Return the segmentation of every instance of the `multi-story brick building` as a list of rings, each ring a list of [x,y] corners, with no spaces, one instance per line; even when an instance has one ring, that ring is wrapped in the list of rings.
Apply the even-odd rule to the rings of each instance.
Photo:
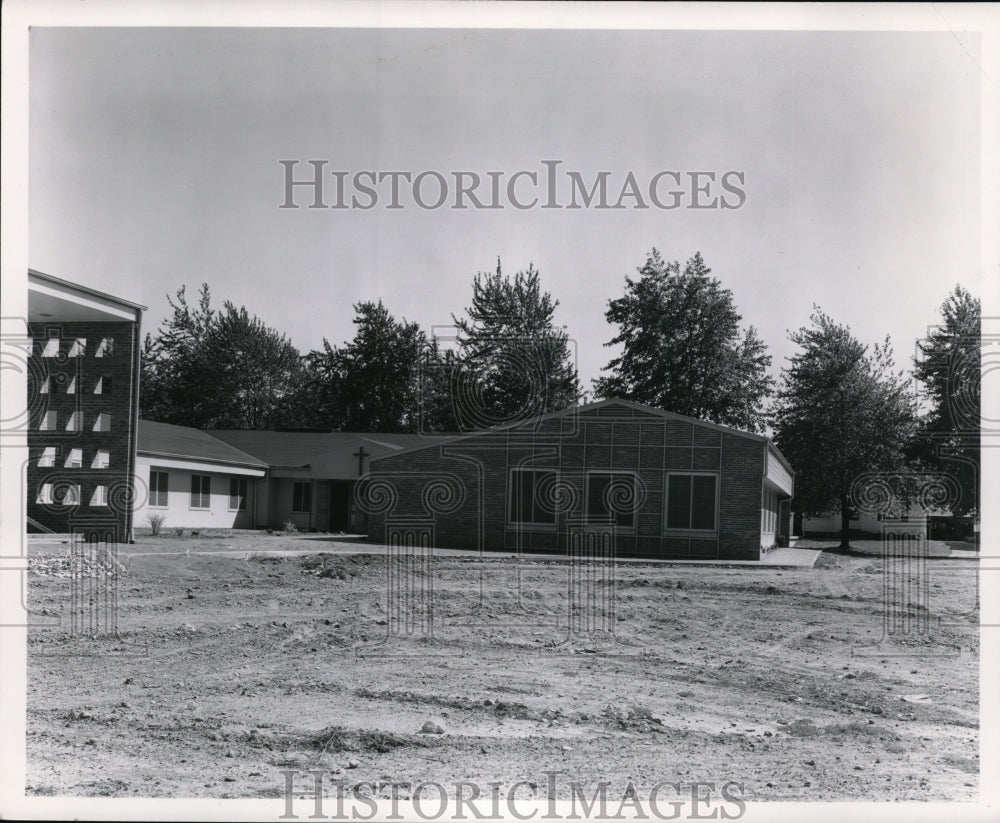
[[[358,490],[359,502],[370,512],[369,540],[395,545],[414,545],[528,552],[576,553],[592,546],[624,556],[758,560],[762,551],[785,542],[789,535],[794,472],[772,442],[765,437],[619,400],[606,400],[509,426],[467,434],[371,459],[371,471]]]
[[[81,533],[90,538],[118,542],[129,539],[132,526],[139,378],[140,323],[143,306],[36,271],[28,271],[28,326],[31,342],[28,382],[28,418],[27,515],[29,529]]]

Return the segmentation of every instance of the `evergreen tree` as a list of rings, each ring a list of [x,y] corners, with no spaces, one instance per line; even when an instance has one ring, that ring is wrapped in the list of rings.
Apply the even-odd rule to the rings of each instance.
[[[897,494],[905,498],[908,478],[906,448],[913,435],[915,423],[914,401],[902,372],[895,372],[889,339],[870,350],[853,336],[848,327],[839,325],[817,308],[811,318],[811,324],[788,335],[801,349],[782,372],[783,381],[776,404],[775,441],[796,471],[795,493],[796,505],[808,516],[839,512],[841,519],[841,548],[849,547],[849,523],[852,513],[851,488],[862,475],[874,472],[882,474],[898,472]]]
[[[924,385],[931,406],[921,420],[914,453],[930,469],[948,474],[955,480],[960,491],[960,499],[953,500],[952,511],[957,514],[978,514],[981,412],[980,388],[981,304],[968,291],[957,285],[941,307],[942,323],[917,345],[921,356],[915,361],[914,374]]]
[[[366,301],[354,305],[356,333],[353,340],[339,348],[332,346],[324,338],[322,350],[310,352],[305,359],[310,378],[303,390],[304,401],[300,398],[299,407],[312,406],[307,423],[347,431],[378,432],[399,432],[416,431],[419,418],[419,379],[421,363],[428,349],[426,336],[416,323],[396,320],[382,303]]]
[[[595,395],[604,398],[618,397],[684,415],[752,431],[762,431],[766,420],[762,405],[772,392],[773,380],[766,374],[772,360],[753,326],[742,331],[731,291],[722,287],[698,252],[681,268],[679,262],[666,262],[654,247],[636,279],[626,277],[625,295],[609,301],[606,319],[620,328],[618,333],[606,346],[623,346],[621,355],[611,360],[604,370],[611,373],[595,381]]]
[[[580,394],[579,380],[571,358],[569,338],[565,328],[554,325],[554,313],[559,302],[541,288],[539,272],[532,265],[512,277],[504,276],[499,259],[494,273],[478,273],[474,279],[472,303],[466,310],[467,317],[453,319],[458,329],[459,365],[449,385],[456,423],[463,429],[473,429],[511,422],[522,422],[577,404]]]

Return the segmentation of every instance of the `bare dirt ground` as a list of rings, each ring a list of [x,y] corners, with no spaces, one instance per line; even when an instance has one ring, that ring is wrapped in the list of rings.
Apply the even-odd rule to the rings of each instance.
[[[282,559],[172,553],[194,548],[299,548],[308,540],[235,535],[221,540],[144,538],[120,554],[118,638],[92,639],[61,625],[29,629],[27,793],[37,795],[281,798],[286,769],[325,769],[355,781],[394,783],[403,790],[421,781],[536,782],[544,793],[547,773],[563,775],[557,795],[571,782],[647,788],[662,780],[742,783],[745,800],[975,799],[979,785],[977,564],[944,558],[926,563],[928,599],[912,588],[905,602],[887,602],[882,559],[824,554],[812,570],[625,564],[617,566],[613,602],[585,615],[614,628],[614,637],[568,635],[571,567],[564,563],[444,556],[411,577],[419,592],[433,592],[434,634],[394,635],[398,620],[421,612],[392,611],[387,558],[369,554],[318,554]],[[31,556],[29,606],[43,619],[68,612],[71,585],[57,545]]]

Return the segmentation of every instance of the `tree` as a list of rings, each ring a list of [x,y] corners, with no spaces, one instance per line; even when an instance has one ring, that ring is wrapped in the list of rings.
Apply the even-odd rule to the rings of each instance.
[[[559,304],[540,284],[540,273],[531,265],[511,278],[503,274],[499,258],[494,274],[480,272],[474,277],[472,304],[466,310],[467,318],[452,317],[458,330],[459,368],[453,375],[450,390],[456,422],[462,428],[480,428],[508,422],[523,421],[577,404],[580,394],[579,380],[571,358],[568,335],[565,328],[554,325],[554,312]]]
[[[914,455],[931,469],[952,476],[960,493],[954,496],[951,508],[955,514],[978,514],[981,416],[980,389],[981,303],[965,289],[957,285],[941,307],[942,323],[918,343],[919,356],[914,363],[914,374],[926,390],[930,407],[922,418],[914,448]]]
[[[227,300],[221,312],[217,314],[204,339],[205,356],[210,365],[211,383],[205,384],[212,387],[210,407],[212,411],[209,428],[271,429],[294,422],[290,417],[288,405],[296,392],[302,367],[299,352],[284,335],[266,326],[259,318],[250,316],[244,307],[237,308]]]
[[[353,340],[338,349],[324,339],[322,350],[310,352],[305,361],[311,378],[303,389],[309,404],[313,409],[311,423],[346,431],[393,432],[416,431],[419,417],[418,384],[421,363],[428,349],[427,337],[415,322],[396,321],[382,302],[358,302],[354,307],[356,332]]]
[[[203,283],[196,307],[189,306],[184,286],[176,294],[176,302],[168,297],[173,314],[166,320],[156,336],[147,335],[143,346],[141,412],[144,418],[199,428],[236,428],[259,429],[271,428],[288,423],[288,403],[297,388],[301,373],[299,353],[286,337],[228,301],[219,313],[211,308],[209,286]]]
[[[666,263],[654,247],[636,279],[627,276],[624,296],[609,301],[606,319],[620,328],[618,333],[606,346],[622,345],[622,353],[604,368],[610,374],[595,381],[595,393],[602,398],[620,397],[664,410],[756,432],[764,429],[765,417],[762,404],[772,394],[773,380],[766,374],[772,360],[753,326],[740,330],[741,316],[735,308],[732,293],[714,278],[698,252],[681,269],[678,261]]]
[[[775,411],[775,441],[796,471],[795,501],[805,514],[823,514],[834,510],[841,515],[841,548],[849,547],[849,524],[852,513],[852,485],[865,474],[899,472],[900,483],[905,483],[906,447],[914,432],[915,405],[902,371],[895,373],[890,339],[870,350],[851,334],[849,327],[838,324],[816,307],[809,325],[788,335],[802,350],[790,358],[790,368],[784,369]]]

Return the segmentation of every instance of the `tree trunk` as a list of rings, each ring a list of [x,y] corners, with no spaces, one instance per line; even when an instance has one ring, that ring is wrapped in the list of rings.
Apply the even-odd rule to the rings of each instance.
[[[840,503],[841,521],[841,540],[839,548],[845,550],[850,548],[849,542],[850,520],[850,514],[849,501],[847,497],[841,497]]]

